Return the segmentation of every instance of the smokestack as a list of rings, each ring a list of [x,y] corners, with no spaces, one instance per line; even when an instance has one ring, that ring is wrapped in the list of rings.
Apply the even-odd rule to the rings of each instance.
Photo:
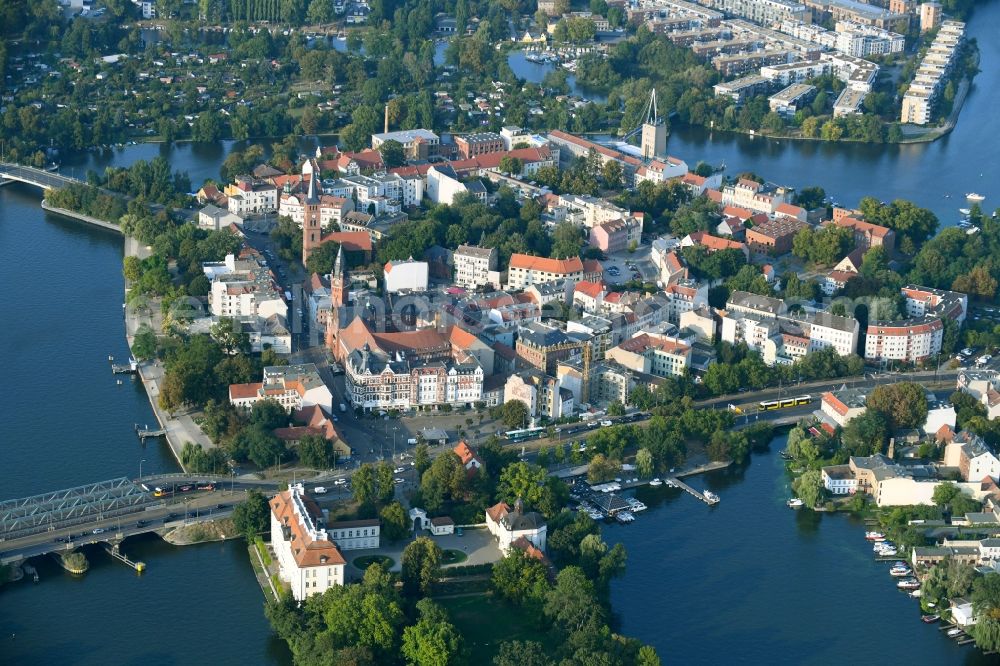
[[[389,107],[386,103],[384,113],[384,133],[389,133]]]

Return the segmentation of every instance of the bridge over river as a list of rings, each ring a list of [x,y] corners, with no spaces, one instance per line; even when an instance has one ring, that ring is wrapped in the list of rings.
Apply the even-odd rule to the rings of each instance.
[[[87,185],[84,181],[51,171],[12,163],[0,162],[0,184],[7,182],[16,181],[44,189],[58,188],[73,184],[80,184]]]
[[[115,548],[127,537],[150,532],[163,533],[174,527],[212,520],[230,515],[234,504],[242,501],[247,490],[254,488],[264,491],[276,491],[280,482],[237,478],[232,476],[175,474],[144,477],[141,482],[123,477],[27,497],[0,502],[0,564],[17,563],[27,558],[51,553],[72,551],[82,545],[105,543]],[[152,490],[157,486],[177,491],[166,497],[155,497]],[[212,490],[197,490],[197,485],[213,484]],[[187,492],[179,491],[183,486],[191,486]]]

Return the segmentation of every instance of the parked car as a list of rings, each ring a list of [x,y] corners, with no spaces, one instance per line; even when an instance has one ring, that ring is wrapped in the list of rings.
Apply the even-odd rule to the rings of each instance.
[[[328,492],[327,488],[323,486],[318,486],[313,489],[314,494],[324,494]]]

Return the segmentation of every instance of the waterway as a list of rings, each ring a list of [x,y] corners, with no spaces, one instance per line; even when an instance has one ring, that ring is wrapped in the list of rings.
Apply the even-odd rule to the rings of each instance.
[[[686,663],[774,661],[828,663],[847,659],[856,664],[901,657],[922,664],[977,660],[972,649],[956,647],[919,622],[916,608],[871,561],[859,525],[844,517],[792,512],[782,504],[788,493],[778,457],[756,455],[747,469],[694,479],[722,495],[724,501],[712,510],[684,495],[654,504],[632,526],[607,528],[607,538],[627,544],[629,571],[612,589],[624,633],[656,645],[668,661]],[[0,275],[8,309],[0,335],[5,354],[0,437],[6,456],[0,474],[0,500],[124,475],[157,472],[176,469],[163,443],[151,442],[142,450],[133,433],[133,424],[154,421],[145,394],[128,380],[119,387],[109,371],[107,355],[126,356],[122,318],[121,237],[41,211],[38,192],[20,185],[0,188]],[[42,583],[0,587],[0,664],[87,664],[197,661],[210,654],[215,663],[283,664],[290,656],[269,634],[260,595],[241,544],[233,543],[174,548],[153,538],[126,542],[125,551],[149,566],[143,577],[93,551],[91,572],[78,579],[41,560]],[[911,198],[950,222],[967,190],[988,194],[987,206],[1000,204],[1000,163],[994,153],[1000,130],[1000,41],[986,37],[1000,27],[1000,2],[979,9],[970,30],[979,39],[983,69],[951,135],[932,144],[899,146],[778,142],[676,127],[670,138],[670,152],[690,162],[726,163],[729,171],[752,170],[776,182],[797,186],[821,184],[842,203],[853,203],[869,193],[882,199]],[[144,145],[64,157],[65,172],[74,175],[164,155],[175,169],[187,170],[194,185],[215,177],[227,152],[244,144],[223,142],[215,144]]]
[[[686,479],[692,486],[717,492],[722,502],[711,508],[678,489],[646,489],[637,495],[650,507],[631,525],[605,527],[604,536],[609,543],[623,543],[629,555],[625,575],[613,584],[612,603],[620,621],[620,632],[653,644],[666,663],[701,664],[735,663],[872,664],[886,661],[916,664],[993,664],[973,647],[959,647],[934,626],[921,623],[918,602],[897,590],[886,565],[874,562],[863,522],[846,516],[788,509],[785,505],[791,491],[778,452],[785,447],[785,437],[779,437],[765,454],[754,455],[747,466]]]

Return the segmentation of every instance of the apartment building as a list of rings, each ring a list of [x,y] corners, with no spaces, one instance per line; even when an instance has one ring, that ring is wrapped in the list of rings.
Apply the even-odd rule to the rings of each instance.
[[[591,228],[589,240],[590,246],[599,249],[606,254],[610,254],[627,250],[631,247],[636,247],[641,243],[644,215],[643,213],[636,213],[626,218],[614,220],[595,225]]]
[[[528,285],[559,280],[572,280],[576,281],[584,279],[584,270],[583,263],[578,256],[567,259],[552,259],[521,254],[513,254],[508,265],[507,289],[515,290],[522,289]]]
[[[227,198],[228,211],[241,217],[275,212],[278,207],[278,188],[271,183],[248,176],[238,176],[233,183],[225,187],[224,192]]]
[[[270,500],[270,542],[279,566],[279,577],[290,585],[293,598],[300,602],[313,595],[323,593],[332,587],[343,585],[346,562],[333,538],[324,525],[323,515],[317,504],[306,493],[302,484],[298,483],[279,493]]]
[[[517,356],[523,363],[548,374],[554,374],[558,362],[581,354],[586,340],[585,336],[574,333],[568,333],[558,328],[539,322],[529,322],[519,327],[515,350]]]
[[[572,391],[562,386],[557,378],[533,368],[510,375],[504,386],[504,403],[516,400],[522,402],[528,409],[529,417],[556,419],[572,415],[574,407],[574,399]]]
[[[794,20],[806,22],[810,20],[810,12],[806,5],[792,0],[702,0],[701,4],[723,12],[728,15],[741,17],[763,25],[769,25],[779,23],[784,20]]]
[[[684,341],[672,336],[642,332],[607,350],[604,358],[618,363],[622,366],[631,370],[659,377],[673,377],[682,376],[690,364],[692,348]]]
[[[402,145],[405,157],[409,160],[425,160],[429,157],[437,154],[440,144],[440,137],[433,132],[425,129],[413,129],[375,134],[371,135],[371,147],[376,150],[387,141],[396,141]]]
[[[290,413],[315,405],[319,406],[328,414],[332,413],[333,395],[320,376],[314,363],[283,366],[271,366],[263,368],[263,381],[258,383],[232,384],[229,388],[229,401],[235,407],[243,411],[250,411],[259,400],[270,399],[277,401]]]
[[[492,286],[499,287],[500,277],[497,271],[498,253],[495,248],[487,248],[464,244],[459,246],[453,254],[454,270],[454,283],[458,286],[470,289]]]
[[[964,23],[950,20],[941,23],[939,31],[924,57],[903,99],[901,110],[901,122],[921,125],[931,123],[934,104],[944,87],[947,76],[953,66],[956,54],[964,35]],[[924,21],[923,8],[937,3],[924,3],[921,7],[921,25]]]
[[[943,321],[935,315],[899,321],[873,323],[868,325],[866,333],[865,358],[871,361],[900,361],[910,363],[917,363],[934,356],[940,351],[944,328]]]
[[[275,315],[287,319],[288,307],[269,270],[257,253],[246,253],[239,258],[231,254],[226,256],[224,262],[208,262],[203,264],[203,271],[211,282],[209,297],[210,312],[217,317],[260,317],[266,319]]]
[[[746,241],[752,250],[778,256],[791,251],[794,237],[797,233],[809,226],[807,223],[794,217],[786,217],[782,216],[764,222],[746,230]]]
[[[468,159],[480,155],[491,153],[501,152],[507,150],[503,137],[499,134],[491,132],[481,132],[460,136],[456,136],[454,139],[459,155],[464,159]]]
[[[768,98],[769,107],[771,111],[777,113],[786,119],[794,117],[798,110],[811,102],[816,94],[816,86],[800,83],[794,83]]]
[[[790,202],[791,192],[785,188],[766,185],[749,179],[741,178],[736,183],[724,186],[722,190],[722,203],[726,206],[734,206],[771,215],[779,204]]]

